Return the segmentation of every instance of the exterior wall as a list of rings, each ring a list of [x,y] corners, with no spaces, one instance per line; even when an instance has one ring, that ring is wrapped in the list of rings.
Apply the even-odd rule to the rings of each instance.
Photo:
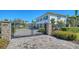
[[[45,15],[36,19],[41,21],[36,21],[36,27],[40,28],[40,24],[42,24],[42,25],[46,23],[49,23],[49,16],[47,15]],[[48,16],[48,19],[42,19],[46,16]],[[43,20],[40,20],[41,19]],[[37,27],[37,25],[38,25],[38,26]]]
[[[51,24],[51,20],[52,18],[55,19],[55,25],[57,21],[57,16],[55,15],[49,15],[49,19]]]
[[[60,16],[60,19],[57,18],[57,15],[50,15],[50,22],[53,17],[55,19],[55,24],[57,24],[57,21],[60,21],[61,19],[63,21],[66,23],[66,17],[63,16]],[[50,23],[51,23],[51,22]]]
[[[66,17],[62,16],[61,15],[59,20],[57,16],[58,16],[60,15],[55,15],[45,14],[47,15],[43,15],[42,17],[37,18],[37,21],[39,19],[40,21],[36,22],[36,28],[37,27],[39,27],[40,28],[40,24],[43,24],[48,23],[46,24],[51,23],[51,19],[54,18],[55,20],[55,24],[57,24],[58,19],[59,21],[62,20],[65,22],[66,25]],[[45,16],[48,16],[48,19],[43,19]],[[38,23],[39,25],[39,26],[37,26]],[[41,21],[40,19],[42,19]]]

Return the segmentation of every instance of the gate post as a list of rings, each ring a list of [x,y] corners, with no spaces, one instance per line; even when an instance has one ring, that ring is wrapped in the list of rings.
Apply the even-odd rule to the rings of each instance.
[[[53,24],[49,23],[47,25],[47,34],[50,35],[52,34],[52,25]]]
[[[1,26],[1,31],[2,39],[6,39],[10,40],[11,38],[11,23],[8,21],[2,21]]]

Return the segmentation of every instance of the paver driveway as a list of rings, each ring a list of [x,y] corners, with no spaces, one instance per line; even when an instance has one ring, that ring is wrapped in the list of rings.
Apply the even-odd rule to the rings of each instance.
[[[41,35],[39,36],[25,37],[12,39],[10,42],[10,43],[7,48],[10,49],[74,49],[72,48],[76,49],[74,48],[79,48],[79,45],[68,41],[58,39],[54,37],[46,35]]]

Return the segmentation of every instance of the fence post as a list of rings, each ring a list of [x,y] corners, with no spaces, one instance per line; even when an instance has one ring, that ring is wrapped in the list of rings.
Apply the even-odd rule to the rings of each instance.
[[[47,34],[50,35],[52,34],[52,25],[53,24],[49,23],[47,25]]]
[[[2,21],[1,24],[1,31],[2,39],[6,39],[10,40],[11,38],[11,22],[7,21]]]

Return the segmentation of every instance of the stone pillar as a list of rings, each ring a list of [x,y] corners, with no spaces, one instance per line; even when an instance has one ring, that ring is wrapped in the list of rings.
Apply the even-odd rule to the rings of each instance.
[[[10,40],[11,38],[11,23],[7,21],[3,21],[1,24],[1,31],[2,39],[6,39]]]
[[[49,23],[47,25],[47,34],[50,35],[51,35],[52,31],[52,25],[53,24]]]

